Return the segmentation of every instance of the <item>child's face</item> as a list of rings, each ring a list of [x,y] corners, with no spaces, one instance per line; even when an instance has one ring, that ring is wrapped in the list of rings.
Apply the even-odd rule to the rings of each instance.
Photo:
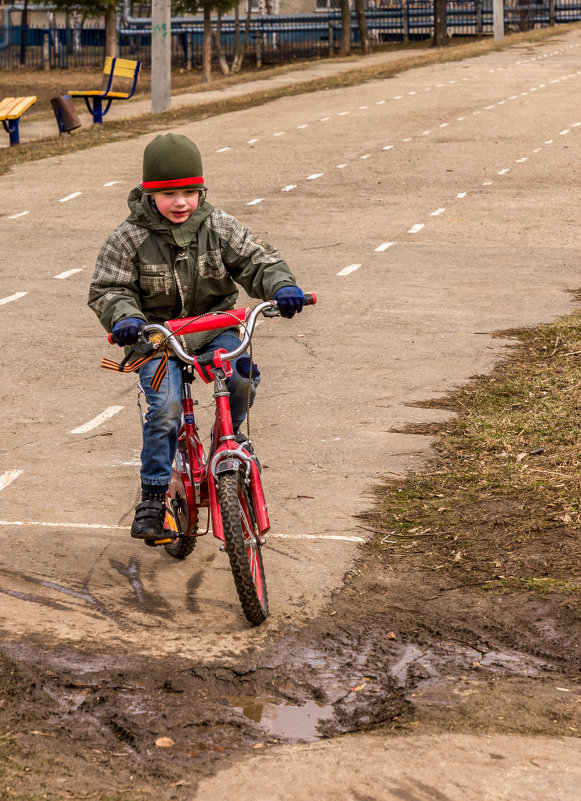
[[[152,194],[157,208],[161,214],[175,224],[181,223],[185,221],[195,212],[198,207],[199,201],[199,194],[198,190],[192,189],[177,189],[156,192]]]

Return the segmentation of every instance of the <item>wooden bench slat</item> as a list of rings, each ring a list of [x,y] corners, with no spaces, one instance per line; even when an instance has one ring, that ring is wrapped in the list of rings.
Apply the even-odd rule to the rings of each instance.
[[[30,96],[26,97],[16,97],[4,98],[0,103],[0,119],[5,119],[12,120],[17,119],[32,105],[36,102],[37,98],[36,96]]]

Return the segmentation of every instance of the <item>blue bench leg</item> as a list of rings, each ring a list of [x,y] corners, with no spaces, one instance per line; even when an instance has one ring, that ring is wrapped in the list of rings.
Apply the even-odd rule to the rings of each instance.
[[[20,143],[19,136],[19,120],[17,119],[10,122],[9,124],[6,120],[2,121],[4,129],[9,133],[9,137],[10,145],[15,145]]]
[[[93,122],[98,124],[102,124],[103,120],[102,103],[101,98],[93,98],[93,109],[92,107]]]

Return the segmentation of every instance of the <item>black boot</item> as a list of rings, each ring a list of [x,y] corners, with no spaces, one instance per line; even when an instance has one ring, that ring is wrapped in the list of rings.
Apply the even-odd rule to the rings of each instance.
[[[164,535],[164,530],[163,525],[165,517],[166,508],[165,501],[165,492],[144,492],[142,494],[142,500],[136,507],[135,517],[131,529],[131,537],[141,539],[150,540],[161,539]]]

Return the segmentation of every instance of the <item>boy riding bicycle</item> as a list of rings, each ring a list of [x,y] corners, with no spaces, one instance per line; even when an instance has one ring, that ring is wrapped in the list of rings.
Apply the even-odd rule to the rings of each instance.
[[[184,135],[159,135],[145,148],[143,160],[143,182],[129,194],[130,215],[106,240],[101,249],[90,286],[88,302],[116,343],[123,347],[136,344],[143,324],[233,309],[238,296],[237,283],[251,296],[265,300],[276,299],[281,315],[288,318],[301,311],[306,300],[291,271],[276,249],[259,239],[237,219],[207,203],[201,156],[195,144]],[[163,535],[165,496],[169,486],[181,419],[181,366],[171,357],[158,392],[151,386],[158,360],[147,361],[139,370],[139,380],[148,404],[143,427],[143,447],[141,453],[141,501],[137,506],[130,536],[153,541]],[[233,373],[227,380],[235,434],[245,418],[249,392],[252,405],[261,374],[246,353],[232,361]],[[235,325],[216,336],[212,331],[178,336],[183,347],[191,355],[223,348],[232,352],[240,343]]]

